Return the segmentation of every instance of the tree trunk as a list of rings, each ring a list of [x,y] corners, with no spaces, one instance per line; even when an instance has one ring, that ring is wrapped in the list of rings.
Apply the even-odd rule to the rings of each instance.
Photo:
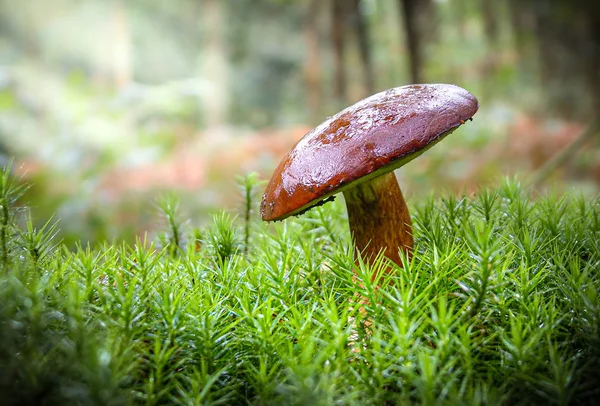
[[[495,1],[485,0],[480,0],[480,4],[481,10],[484,26],[484,31],[487,41],[489,45],[495,48],[498,44],[499,37],[498,16],[498,5]]]
[[[130,25],[123,0],[117,0],[113,2],[111,23],[112,27],[112,73],[114,85],[118,88],[122,88],[131,82],[133,74],[132,73],[133,68],[132,57],[132,38]]]
[[[309,0],[304,23],[304,35],[306,43],[306,56],[304,68],[304,75],[306,86],[306,96],[307,106],[309,113],[309,118],[311,122],[316,122],[319,116],[321,104],[321,95],[320,80],[321,76],[319,46],[319,39],[317,19],[318,16],[320,0]]]
[[[594,91],[600,83],[600,66],[598,66],[598,46],[594,39],[593,26],[597,7],[594,2],[589,2],[578,0],[549,0],[543,4],[533,2],[536,15],[536,34],[541,64],[541,73],[544,86],[553,102],[553,106],[557,108],[557,112],[568,118],[580,116],[584,110],[590,110],[593,115],[598,113],[591,108],[597,103],[593,99],[598,97]]]
[[[529,54],[532,44],[532,35],[534,31],[535,19],[532,6],[527,2],[522,2],[522,0],[508,0],[509,10],[509,17],[510,21],[516,48],[519,54],[520,61],[520,65],[529,67]]]
[[[371,47],[367,22],[364,15],[360,9],[360,0],[351,0],[350,17],[350,21],[355,32],[358,44],[360,59],[362,66],[365,90],[367,95],[373,94],[375,89],[374,80],[374,75],[372,61],[370,51]]]
[[[335,76],[334,81],[334,96],[337,102],[345,106],[347,99],[347,86],[344,62],[345,48],[344,28],[346,19],[345,2],[344,0],[332,0],[332,18],[331,35],[333,47],[334,59],[334,72]]]
[[[227,67],[228,69],[226,43],[224,38],[225,20],[223,14],[223,2],[219,0],[202,0],[201,17],[204,38],[200,63],[201,74],[208,85],[202,96],[203,112],[206,128],[216,128],[222,126],[225,122],[229,104]]]
[[[427,18],[427,11],[431,6],[428,0],[399,0],[400,5],[402,12],[406,41],[409,54],[410,79],[412,83],[422,83],[424,78],[423,71],[425,63],[424,57],[425,53],[424,51],[425,43],[424,33],[428,28],[432,29],[432,24]]]
[[[514,32],[522,61],[530,60],[535,56],[540,58],[536,67],[539,71],[543,87],[553,113],[568,118],[584,119],[595,118],[600,108],[600,3],[596,1],[578,0],[547,0],[543,2],[532,0],[509,0]],[[531,44],[531,49],[524,46]]]

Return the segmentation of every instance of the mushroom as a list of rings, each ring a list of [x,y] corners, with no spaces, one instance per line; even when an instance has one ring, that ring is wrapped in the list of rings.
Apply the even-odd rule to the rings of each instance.
[[[478,109],[478,101],[471,93],[455,85],[443,84],[423,84],[393,88],[362,100],[329,118],[300,139],[279,164],[266,188],[261,205],[261,216],[263,221],[275,221],[302,214],[311,208],[332,199],[333,195],[342,192],[346,203],[351,234],[357,253],[371,264],[380,253],[402,267],[400,249],[410,256],[413,248],[413,241],[410,215],[393,171],[420,155],[472,117]]]

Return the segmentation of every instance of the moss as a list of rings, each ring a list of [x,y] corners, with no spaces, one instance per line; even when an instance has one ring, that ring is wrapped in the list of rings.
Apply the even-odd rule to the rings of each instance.
[[[600,314],[600,237],[600,201],[571,196],[532,197],[513,180],[471,196],[432,197],[413,205],[416,254],[385,281],[371,282],[369,264],[354,265],[343,207],[339,201],[310,211],[304,217],[267,225],[250,216],[252,233],[247,251],[240,244],[247,224],[221,213],[207,229],[182,232],[173,201],[165,206],[168,222],[164,247],[153,241],[69,250],[53,238],[55,225],[37,231],[30,226],[17,227],[16,212],[9,220],[0,291],[0,388],[4,404],[115,404],[126,403],[165,404],[390,404],[403,403],[448,404],[593,404],[598,386]],[[359,307],[356,297],[366,298]]]

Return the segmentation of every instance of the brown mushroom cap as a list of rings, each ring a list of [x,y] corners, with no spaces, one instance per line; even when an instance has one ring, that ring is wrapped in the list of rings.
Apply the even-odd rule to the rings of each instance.
[[[353,186],[358,182],[365,181],[398,168],[422,153],[473,116],[478,109],[478,100],[466,90],[454,85],[442,84],[427,84],[398,87],[379,93],[360,101],[328,119],[305,135],[284,158],[276,169],[266,189],[261,206],[261,218],[266,221],[280,220],[302,212],[335,194]]]

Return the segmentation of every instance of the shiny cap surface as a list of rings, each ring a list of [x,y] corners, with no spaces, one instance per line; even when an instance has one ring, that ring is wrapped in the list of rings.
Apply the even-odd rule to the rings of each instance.
[[[441,84],[426,84],[405,86],[387,90],[362,100],[331,117],[305,135],[286,155],[275,170],[264,194],[261,206],[261,218],[266,221],[279,220],[302,212],[357,182],[375,177],[398,168],[417,156],[472,117],[478,109],[478,101],[471,93],[455,85]]]

